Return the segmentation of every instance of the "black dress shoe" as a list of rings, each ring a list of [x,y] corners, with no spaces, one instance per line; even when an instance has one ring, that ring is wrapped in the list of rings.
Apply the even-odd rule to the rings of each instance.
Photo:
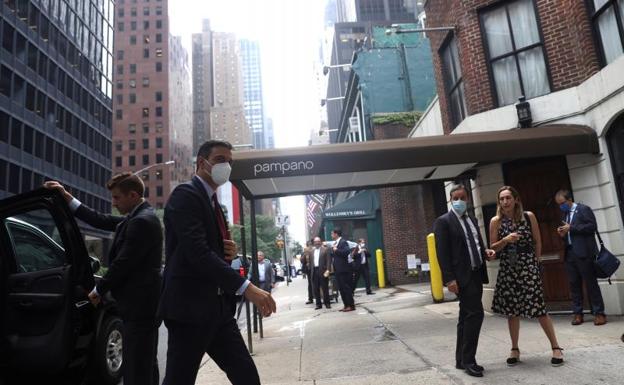
[[[328,309],[331,309],[331,305],[327,304],[324,306]]]
[[[372,292],[368,292],[365,294],[369,295],[373,295],[376,293]]]
[[[474,364],[473,367],[478,370],[483,372],[484,371],[484,367],[480,365],[476,364]],[[456,369],[463,370],[465,369],[464,365],[460,363],[457,363],[456,365]]]
[[[476,364],[472,364],[472,365],[465,366],[465,369],[464,369],[467,374],[474,377],[483,377],[483,371],[478,369]]]
[[[318,305],[315,307],[315,311],[316,310],[322,309],[322,306]]]
[[[311,304],[314,302],[311,300],[307,300],[309,301],[305,302],[306,306],[307,304]]]

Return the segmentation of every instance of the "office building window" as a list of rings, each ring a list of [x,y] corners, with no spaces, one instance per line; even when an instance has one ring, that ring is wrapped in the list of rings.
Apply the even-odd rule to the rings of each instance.
[[[148,118],[149,116],[149,109],[148,107],[144,107],[142,110],[142,114],[143,118]]]
[[[136,132],[136,125],[134,124],[129,124],[128,128],[128,132],[131,134],[135,134]]]
[[[115,158],[115,166],[118,167],[122,167],[122,156],[121,158],[120,156]]]
[[[115,141],[115,150],[118,151],[122,151],[122,143],[124,143],[120,140],[116,140],[118,141]]]
[[[148,87],[150,83],[149,78],[150,77],[143,77],[142,79],[142,83],[143,87]]]
[[[162,62],[156,62],[155,64],[155,68],[156,72],[162,72]]]
[[[162,107],[156,107],[155,109],[155,113],[157,117],[162,117],[163,113],[163,111]]]
[[[600,48],[602,60],[605,65],[609,64],[624,53],[624,0],[592,0],[591,4],[593,12],[592,17],[592,21],[597,35],[600,42]]]
[[[136,45],[136,35],[131,35],[129,40],[131,45]]]
[[[135,166],[136,164],[136,157],[134,155],[130,155],[128,159],[128,165],[131,166]]]
[[[156,163],[163,163],[163,155],[161,153],[157,153],[156,156]]]
[[[129,82],[129,87],[132,88],[136,88],[136,80],[134,79],[130,79]]]
[[[137,22],[135,21],[131,21],[131,29],[132,31],[136,31],[137,29]]]
[[[117,75],[123,75],[123,67],[124,69],[123,65],[117,65]]]
[[[157,34],[156,35],[156,43],[161,43],[162,41],[162,35],[163,34],[159,33]]]
[[[136,72],[136,64],[130,64],[129,66],[130,74],[135,74]]]
[[[162,6],[156,6],[155,11],[156,15],[162,15]]]
[[[149,16],[150,14],[150,8],[148,7],[144,7],[143,10],[143,15],[145,16]]]
[[[157,48],[156,51],[156,57],[162,57],[162,53],[163,53],[161,48]]]
[[[129,146],[129,150],[136,150],[136,140],[130,139],[132,140],[129,140],[128,144]]]
[[[132,7],[131,10],[131,15],[132,17],[136,17],[137,15],[137,11],[136,7]]]
[[[486,41],[489,66],[494,82],[496,97],[499,107],[515,103],[521,95],[528,99],[550,93],[550,82],[545,59],[544,48],[535,12],[534,0],[517,0],[512,2],[506,2],[497,7],[489,9],[481,13],[481,21]]]
[[[148,132],[149,134],[149,124],[147,123],[143,123],[142,126],[143,133],[147,134]]]
[[[156,193],[157,197],[162,197],[163,195],[163,187],[161,185],[157,185],[159,186],[156,186]]]
[[[156,28],[158,29],[162,29],[162,20],[157,20],[156,23]]]
[[[142,163],[144,166],[149,165],[149,156],[150,155],[146,154],[142,156]]]
[[[145,58],[149,58],[150,54],[149,56],[149,49],[144,49],[143,52],[143,57]]]
[[[448,104],[451,114],[453,128],[457,126],[467,115],[467,110],[465,102],[464,87],[456,37],[452,36],[443,47],[441,51],[441,56],[443,68],[443,75]]]
[[[162,97],[162,93],[161,91],[157,91],[155,94],[155,101],[157,102],[161,102],[163,98]]]
[[[116,115],[116,119],[118,120],[122,120],[123,118],[123,110],[119,109],[117,109],[115,113]]]
[[[163,141],[161,137],[157,137],[156,140],[156,148],[162,148]]]
[[[117,59],[119,60],[123,60],[124,58],[124,51],[122,50],[118,50],[117,53]]]
[[[149,149],[149,139],[146,138],[142,140],[142,145],[143,147],[141,148],[145,149]]]
[[[129,96],[129,103],[133,104],[136,103],[136,94],[132,93],[130,93]]]
[[[124,22],[118,22],[117,24],[118,30],[119,32],[123,32],[125,29],[125,27]]]

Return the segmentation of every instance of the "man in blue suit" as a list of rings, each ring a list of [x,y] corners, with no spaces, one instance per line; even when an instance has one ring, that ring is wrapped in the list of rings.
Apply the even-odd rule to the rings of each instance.
[[[236,257],[236,245],[230,238],[226,222],[216,195],[217,188],[229,180],[232,158],[232,146],[228,142],[209,140],[200,147],[197,154],[196,174],[190,182],[179,185],[172,191],[164,212],[166,261],[160,307],[160,315],[168,330],[168,346],[165,385],[194,385],[202,357],[206,352],[226,374],[233,385],[261,385],[257,369],[243,341],[234,316],[236,295],[243,295],[256,306],[265,318],[275,312],[275,303],[270,294],[252,284],[231,267],[229,262]]]
[[[597,228],[595,216],[591,208],[583,204],[573,202],[571,192],[567,190],[559,190],[555,195],[555,200],[563,213],[562,225],[558,227],[557,232],[563,239],[565,243],[565,266],[569,281],[572,300],[572,307],[573,315],[572,325],[579,325],[583,323],[583,281],[585,282],[592,313],[594,317],[594,324],[598,326],[606,324],[606,317],[604,311],[604,303],[594,270],[593,262],[598,251],[595,235]]]

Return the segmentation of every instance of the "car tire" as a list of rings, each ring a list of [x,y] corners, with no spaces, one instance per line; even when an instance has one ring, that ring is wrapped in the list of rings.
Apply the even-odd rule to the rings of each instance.
[[[94,356],[94,364],[96,376],[93,379],[97,385],[115,385],[120,382],[122,375],[123,356],[122,353],[123,342],[122,323],[121,319],[115,316],[108,316],[103,321],[96,342],[96,348]]]

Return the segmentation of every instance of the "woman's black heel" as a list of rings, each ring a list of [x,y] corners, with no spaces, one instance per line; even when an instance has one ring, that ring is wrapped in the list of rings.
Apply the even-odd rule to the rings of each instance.
[[[551,365],[555,367],[562,366],[564,362],[563,358],[552,357],[551,360]],[[553,347],[552,350],[559,350],[560,352],[564,350],[563,349],[559,347]]]
[[[515,366],[519,361],[520,363],[519,356],[520,352],[518,348],[512,348],[511,351],[517,351],[518,353],[518,357],[510,357],[506,359],[507,366]]]

